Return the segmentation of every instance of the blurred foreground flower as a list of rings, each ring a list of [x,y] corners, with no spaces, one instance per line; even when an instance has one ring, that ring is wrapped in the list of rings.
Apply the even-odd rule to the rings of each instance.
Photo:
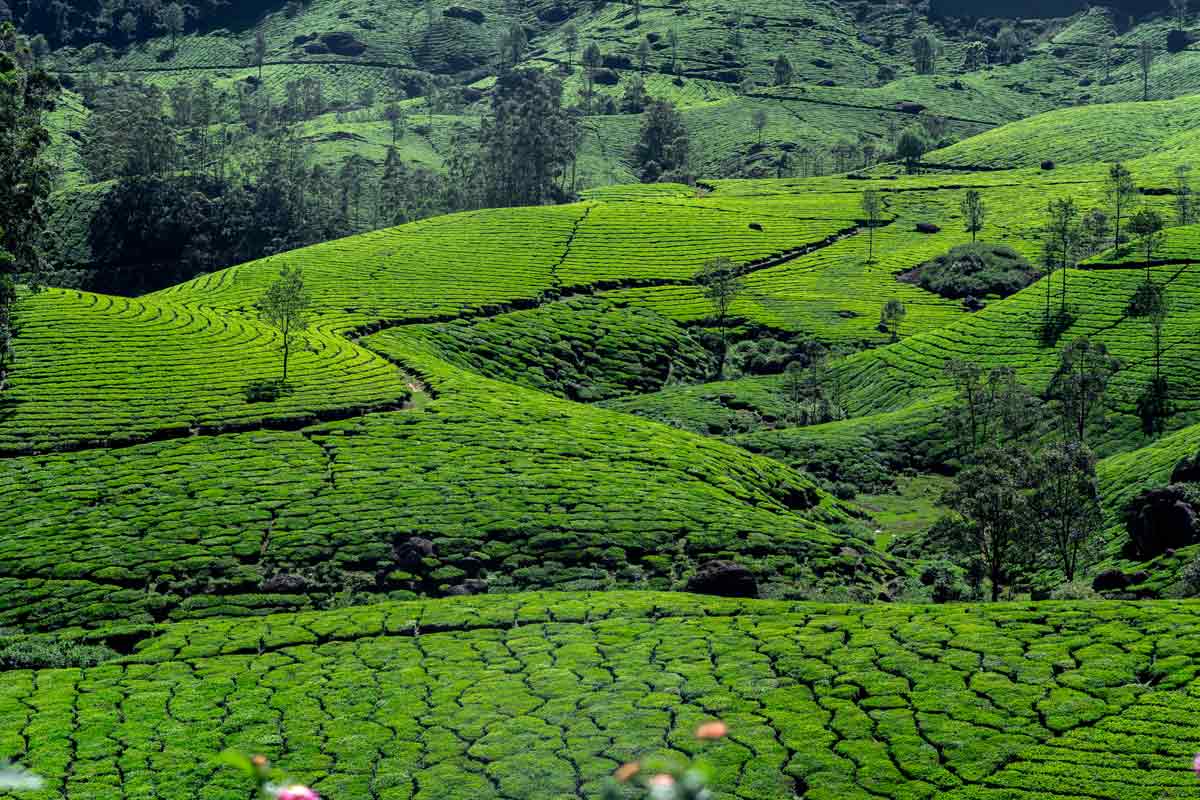
[[[1193,761],[1192,767],[1197,776],[1200,777],[1200,753],[1197,753]]]
[[[239,770],[255,783],[258,794],[265,800],[320,800],[319,794],[305,785],[286,783],[281,772],[271,767],[269,760],[265,756],[257,755],[249,757],[235,751],[226,751],[219,756],[218,761]]]
[[[25,791],[35,791],[41,789],[44,783],[42,778],[18,765],[0,761],[0,791],[10,791],[14,792]]]
[[[711,800],[714,796],[708,786],[711,771],[699,759],[689,762],[676,755],[626,763],[614,772],[612,781],[604,788],[604,800],[617,800],[626,796],[619,785],[632,785],[641,789],[648,800]],[[695,737],[703,742],[710,742],[724,738],[728,733],[728,727],[723,721],[715,720],[701,724],[694,732]]]

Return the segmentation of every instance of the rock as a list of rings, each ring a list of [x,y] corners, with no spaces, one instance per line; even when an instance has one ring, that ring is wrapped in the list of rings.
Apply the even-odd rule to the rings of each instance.
[[[396,543],[393,547],[393,554],[397,565],[409,571],[420,569],[423,565],[423,560],[434,555],[435,550],[432,540],[420,537],[412,537],[404,541]]]
[[[695,575],[690,578],[686,589],[690,592],[726,597],[741,597],[754,598],[758,597],[758,587],[755,577],[748,568],[731,561],[713,560],[700,565]]]
[[[483,12],[477,9],[454,5],[443,10],[443,16],[447,18],[465,20],[477,24],[482,24],[486,18]]]
[[[1177,53],[1187,48],[1193,42],[1193,36],[1188,32],[1176,29],[1168,32],[1167,43],[1167,48],[1170,53]]]
[[[367,46],[356,38],[351,32],[332,32],[324,34],[320,37],[322,43],[334,54],[351,57],[361,56],[367,50]]]
[[[940,227],[936,224],[925,222],[920,222],[915,225],[915,230],[920,233],[927,234],[935,234],[940,232]]]
[[[1097,591],[1113,591],[1122,590],[1126,588],[1130,585],[1130,581],[1123,571],[1116,569],[1110,569],[1098,574],[1093,581],[1093,588]]]
[[[1149,560],[1165,553],[1169,550],[1185,547],[1198,541],[1198,523],[1196,510],[1182,486],[1172,486],[1144,491],[1132,500],[1125,510],[1125,523],[1130,539],[1126,547],[1127,557],[1139,560]]]
[[[614,86],[619,84],[620,79],[617,73],[610,69],[600,69],[595,71],[594,82],[601,85]]]
[[[486,594],[488,589],[486,581],[479,579],[466,579],[460,584],[450,587],[446,592],[448,596],[464,596]]]
[[[1182,460],[1176,464],[1172,472],[1171,479],[1171,484],[1200,482],[1200,451],[1194,455],[1188,458]]]

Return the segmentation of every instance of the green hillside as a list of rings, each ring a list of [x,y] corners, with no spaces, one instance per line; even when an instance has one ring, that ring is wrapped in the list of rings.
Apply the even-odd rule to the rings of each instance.
[[[1000,605],[985,607],[847,607],[625,593],[545,595],[397,604],[245,621],[220,620],[141,629],[130,654],[88,669],[8,670],[0,673],[0,718],[6,720],[5,749],[26,753],[48,782],[34,797],[245,796],[236,774],[213,766],[203,755],[229,747],[265,754],[328,797],[499,798],[592,797],[619,763],[659,752],[703,753],[712,765],[721,797],[900,798],[1120,798],[1197,797],[1200,791],[1188,765],[1200,741],[1191,722],[1196,677],[1195,608],[1180,604]],[[688,731],[717,715],[729,724],[729,738],[702,749]]]
[[[1200,210],[1183,168],[1200,162],[1200,17],[1187,8],[1136,15],[1095,6],[1061,19],[939,17],[928,5],[865,2],[257,0],[225,5],[86,1],[0,5],[21,30],[0,45],[0,120],[19,134],[0,141],[0,228],[0,267],[0,349],[0,437],[0,800],[259,800],[245,777],[217,762],[222,751],[261,755],[327,800],[1200,800],[1200,637]],[[633,761],[648,779],[662,757],[706,764],[711,792],[616,788],[613,773]],[[41,64],[67,87],[40,130],[26,95]],[[1084,339],[1114,362],[1065,362]],[[729,732],[703,741],[696,727],[718,719]],[[1128,186],[1110,185],[1115,161],[1129,168]],[[272,785],[260,800],[298,800]]]

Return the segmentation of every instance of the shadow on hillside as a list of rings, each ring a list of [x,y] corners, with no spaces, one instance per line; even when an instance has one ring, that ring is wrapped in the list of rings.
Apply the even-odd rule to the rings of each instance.
[[[4,424],[16,415],[17,409],[21,401],[9,394],[4,394],[0,393],[0,425]]]

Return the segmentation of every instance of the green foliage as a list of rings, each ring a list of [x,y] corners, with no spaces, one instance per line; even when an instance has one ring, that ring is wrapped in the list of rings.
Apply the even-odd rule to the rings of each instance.
[[[984,297],[997,295],[1007,297],[1028,286],[1039,277],[1038,272],[1018,253],[1008,246],[978,243],[957,246],[947,253],[921,265],[914,272],[915,281],[923,288],[947,298]]]
[[[1059,603],[986,606],[838,606],[641,593],[589,594],[574,593],[400,603],[246,620],[207,620],[164,626],[122,661],[82,670],[0,672],[0,714],[36,742],[23,760],[45,778],[47,795],[86,785],[94,793],[168,787],[181,795],[247,796],[245,780],[210,763],[225,748],[266,754],[274,767],[330,797],[408,792],[426,797],[419,787],[458,788],[463,798],[597,796],[621,762],[704,757],[716,795],[777,797],[801,783],[814,797],[848,797],[864,785],[883,798],[1004,796],[1033,799],[1065,775],[1099,798],[1148,797],[1166,785],[1192,793],[1195,779],[1188,767],[1194,752],[1195,609],[1187,604]],[[729,736],[701,747],[690,731],[716,714],[729,726]],[[6,734],[7,749],[23,753],[20,735]]]
[[[51,638],[32,638],[21,640],[0,647],[0,671],[11,670],[86,668],[95,666],[118,657],[118,653],[105,645],[91,645]]]
[[[309,308],[312,302],[310,293],[305,289],[302,270],[284,264],[280,271],[278,279],[269,286],[259,302],[260,317],[279,331],[282,354],[282,370],[281,383],[287,385],[289,357],[292,349],[303,337],[309,326]]]

